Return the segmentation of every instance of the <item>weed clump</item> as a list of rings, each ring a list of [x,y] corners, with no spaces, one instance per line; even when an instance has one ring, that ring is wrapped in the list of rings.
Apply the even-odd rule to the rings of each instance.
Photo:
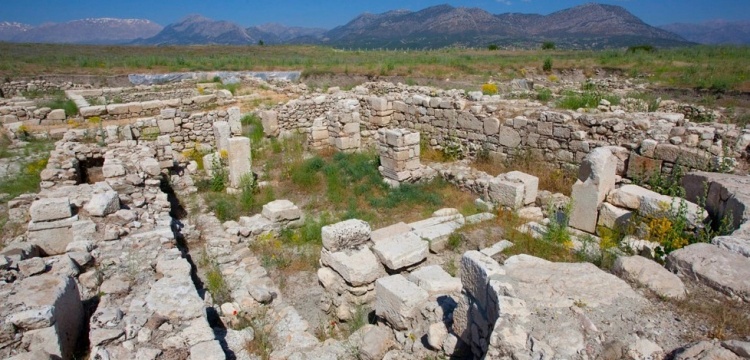
[[[485,95],[496,95],[498,92],[498,88],[496,84],[492,83],[486,83],[482,85],[482,93]]]

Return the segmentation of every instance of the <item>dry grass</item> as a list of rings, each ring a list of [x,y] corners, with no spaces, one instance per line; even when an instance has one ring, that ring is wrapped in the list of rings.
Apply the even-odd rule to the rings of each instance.
[[[685,284],[690,294],[682,301],[655,298],[652,300],[670,309],[683,321],[693,325],[689,330],[683,334],[683,341],[695,341],[715,339],[721,340],[740,339],[747,339],[750,335],[750,305],[740,300],[732,300],[714,290],[687,280]]]
[[[574,171],[560,168],[555,165],[535,156],[530,152],[523,152],[511,158],[504,162],[493,161],[489,159],[480,159],[474,163],[474,167],[491,175],[496,175],[512,171],[520,171],[535,176],[539,178],[539,189],[549,191],[553,193],[560,193],[569,196],[577,177]]]

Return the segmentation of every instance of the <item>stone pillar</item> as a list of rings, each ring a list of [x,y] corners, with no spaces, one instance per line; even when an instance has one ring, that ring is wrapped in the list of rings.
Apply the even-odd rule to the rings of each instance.
[[[252,176],[251,161],[251,152],[250,139],[246,137],[236,137],[229,139],[229,167],[230,187],[237,188],[241,185],[241,181],[244,176]]]
[[[311,147],[315,149],[321,149],[326,147],[330,145],[328,128],[324,117],[321,117],[314,120],[311,130],[309,142]]]
[[[212,126],[214,134],[216,147],[217,151],[221,153],[222,150],[227,151],[229,150],[229,138],[231,134],[231,131],[229,123],[224,121],[217,121],[219,122],[214,122]]]
[[[264,134],[268,137],[273,137],[278,136],[280,131],[278,123],[278,116],[277,112],[268,110],[270,111],[264,111],[260,114],[262,126],[264,131]]]
[[[352,99],[347,100],[341,100],[337,105],[337,109],[328,114],[328,128],[331,144],[338,150],[344,152],[353,152],[359,150],[361,142],[360,127],[359,101]]]
[[[595,233],[598,216],[598,210],[609,192],[614,189],[618,160],[608,148],[596,148],[585,156],[579,168],[578,180],[573,186],[571,197],[572,207],[569,223],[571,227],[591,233]]]
[[[396,183],[393,185],[412,179],[414,170],[420,169],[420,133],[404,129],[380,129],[379,136],[378,149],[381,163],[380,172],[386,179]]]
[[[232,107],[227,110],[228,114],[228,120],[229,126],[233,135],[237,136],[242,135],[241,112],[239,107]]]
[[[391,122],[392,116],[394,112],[393,108],[393,104],[385,98],[377,97],[371,97],[369,100],[371,108],[370,124],[380,127],[388,125]]]

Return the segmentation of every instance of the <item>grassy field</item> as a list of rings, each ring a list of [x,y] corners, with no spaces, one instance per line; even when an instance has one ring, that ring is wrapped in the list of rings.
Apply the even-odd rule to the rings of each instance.
[[[406,78],[465,79],[485,81],[491,76],[502,79],[522,77],[531,72],[541,73],[545,60],[550,60],[552,72],[568,69],[581,69],[588,75],[593,75],[597,69],[618,71],[632,77],[640,76],[664,86],[702,89],[750,91],[750,47],[716,47],[702,46],[672,49],[660,49],[653,52],[616,50],[596,51],[564,51],[542,50],[506,51],[479,49],[446,49],[427,51],[371,51],[343,50],[314,46],[214,46],[146,47],[21,44],[0,43],[0,74],[4,79],[45,74],[88,74],[111,75],[146,72],[237,70],[302,70],[304,76],[338,74],[373,76],[398,76]]]

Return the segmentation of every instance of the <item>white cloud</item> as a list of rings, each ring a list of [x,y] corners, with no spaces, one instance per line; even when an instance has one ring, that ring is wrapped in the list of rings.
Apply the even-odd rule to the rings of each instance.
[[[510,5],[513,3],[509,0],[495,0],[499,3],[506,5]],[[523,0],[525,1],[527,0]]]

